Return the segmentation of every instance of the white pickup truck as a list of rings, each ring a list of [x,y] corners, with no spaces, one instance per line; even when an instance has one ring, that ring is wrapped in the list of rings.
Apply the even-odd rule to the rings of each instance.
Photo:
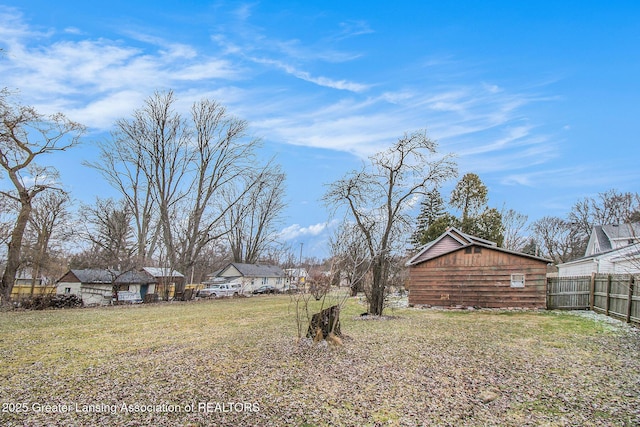
[[[215,284],[203,289],[199,290],[196,294],[197,297],[204,298],[213,298],[231,296],[238,296],[241,292],[240,285],[236,284],[228,283],[226,284]]]

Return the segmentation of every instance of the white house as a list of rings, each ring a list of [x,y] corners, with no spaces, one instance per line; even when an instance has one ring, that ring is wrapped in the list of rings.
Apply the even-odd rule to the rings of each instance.
[[[295,284],[297,286],[304,286],[306,282],[309,275],[305,268],[292,268],[284,270],[288,279],[291,284]]]
[[[631,224],[617,224],[593,227],[584,257],[558,265],[558,275],[562,277],[591,275],[592,273],[603,274],[640,274],[640,222]]]
[[[216,277],[224,278],[230,282],[240,284],[243,293],[249,293],[263,285],[269,285],[274,287],[279,290],[285,290],[289,285],[285,272],[279,266],[255,264],[231,263],[217,273]]]

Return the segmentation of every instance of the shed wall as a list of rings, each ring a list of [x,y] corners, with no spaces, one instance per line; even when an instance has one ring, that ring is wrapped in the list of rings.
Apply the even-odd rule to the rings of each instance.
[[[480,253],[466,253],[464,248],[421,263],[409,269],[409,303],[416,305],[449,306],[476,306],[490,308],[520,307],[525,308],[542,308],[546,306],[546,262],[482,247]],[[525,274],[525,286],[521,288],[511,287],[511,274]]]

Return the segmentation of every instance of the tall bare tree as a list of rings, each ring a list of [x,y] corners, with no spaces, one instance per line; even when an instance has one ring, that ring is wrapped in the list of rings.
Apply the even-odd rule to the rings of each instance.
[[[70,235],[69,224],[70,216],[69,209],[70,199],[67,193],[59,191],[44,191],[42,195],[34,200],[26,235],[32,237],[27,241],[28,261],[32,270],[31,295],[33,294],[37,279],[46,273],[59,274],[59,269],[49,272],[50,247],[52,239],[63,239]]]
[[[203,249],[230,231],[224,224],[225,214],[236,204],[241,202],[245,196],[258,182],[246,181],[255,168],[255,150],[259,143],[257,139],[248,137],[248,122],[234,117],[219,103],[206,99],[193,103],[188,120],[175,110],[176,100],[172,91],[155,94],[146,100],[143,107],[135,111],[132,118],[119,120],[112,139],[101,144],[103,162],[93,164],[127,199],[136,220],[139,246],[158,241],[158,252],[166,262],[166,266],[186,272],[192,269]],[[139,259],[151,255],[150,249],[139,250]],[[121,148],[127,155],[112,155]]]
[[[110,140],[97,143],[101,153],[97,161],[91,162],[85,162],[85,164],[99,171],[103,176],[122,196],[125,203],[133,218],[136,254],[136,262],[138,266],[143,266],[148,263],[155,251],[158,240],[158,215],[153,202],[153,198],[144,163],[147,159],[143,154],[143,147],[135,133],[131,134],[129,122],[125,120],[118,120],[116,124],[116,129],[112,132]]]
[[[70,120],[60,113],[46,116],[37,112],[34,108],[11,103],[5,91],[0,96],[0,165],[11,182],[13,189],[0,191],[3,195],[16,201],[19,205],[19,211],[8,242],[7,259],[0,288],[3,303],[8,303],[20,263],[20,258],[24,233],[30,217],[34,198],[47,189],[60,189],[55,168],[36,165],[36,161],[44,155],[67,150],[78,144],[85,130],[84,126]]]
[[[346,221],[336,230],[335,235],[330,240],[331,253],[333,258],[333,269],[332,273],[337,276],[338,285],[344,279],[350,287],[352,296],[356,296],[359,291],[367,290],[364,285],[366,276],[370,269],[372,259],[371,259],[364,236],[355,223]]]
[[[527,237],[524,232],[528,218],[528,216],[517,212],[513,209],[509,209],[501,213],[504,238],[503,248],[515,251],[521,251],[527,242]]]
[[[579,227],[585,236],[589,236],[594,226],[599,225],[622,224],[634,221],[634,218],[640,214],[640,197],[637,193],[625,192],[619,192],[613,188],[604,192],[600,193],[595,197],[587,197],[575,203],[567,219]]]
[[[405,135],[389,148],[370,157],[370,163],[358,171],[351,172],[341,179],[331,184],[324,197],[325,203],[336,208],[342,207],[346,208],[348,218],[355,223],[365,242],[371,261],[371,295],[369,299],[369,313],[377,315],[382,314],[386,289],[390,275],[393,255],[404,248],[412,222],[409,210],[417,197],[423,196],[430,190],[439,186],[445,181],[456,175],[456,167],[450,155],[437,157],[437,144],[428,138],[424,130]]]
[[[83,205],[81,216],[84,229],[81,233],[85,241],[90,242],[92,246],[91,250],[95,257],[93,261],[95,266],[113,270],[126,271],[136,267],[137,262],[135,258],[136,248],[133,239],[132,220],[133,214],[126,202],[98,198],[93,206]]]
[[[285,206],[284,198],[285,188],[285,176],[279,166],[270,167],[249,176],[249,181],[235,191],[230,191],[224,196],[230,207],[225,216],[225,228],[231,231],[226,235],[232,253],[234,262],[247,263],[256,263],[266,252],[269,246],[277,242],[277,227],[280,216]],[[244,197],[237,202],[237,191],[244,192]],[[243,189],[248,186],[253,187],[247,192]]]
[[[534,222],[531,227],[533,233],[538,247],[543,248],[545,255],[552,259],[557,263],[566,262],[584,255],[585,247],[584,242],[584,238],[580,229],[571,222],[558,217],[546,216]]]

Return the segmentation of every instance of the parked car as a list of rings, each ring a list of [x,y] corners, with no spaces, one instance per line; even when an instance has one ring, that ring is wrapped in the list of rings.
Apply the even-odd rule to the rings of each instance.
[[[299,292],[298,291],[298,286],[294,284],[290,284],[288,288],[285,289],[285,292],[290,294]]]
[[[212,298],[230,296],[237,296],[241,293],[240,285],[236,284],[216,284],[200,290],[196,294],[197,297],[204,298]]]
[[[270,285],[264,285],[252,291],[253,294],[264,294],[275,293],[277,292],[276,288]]]

